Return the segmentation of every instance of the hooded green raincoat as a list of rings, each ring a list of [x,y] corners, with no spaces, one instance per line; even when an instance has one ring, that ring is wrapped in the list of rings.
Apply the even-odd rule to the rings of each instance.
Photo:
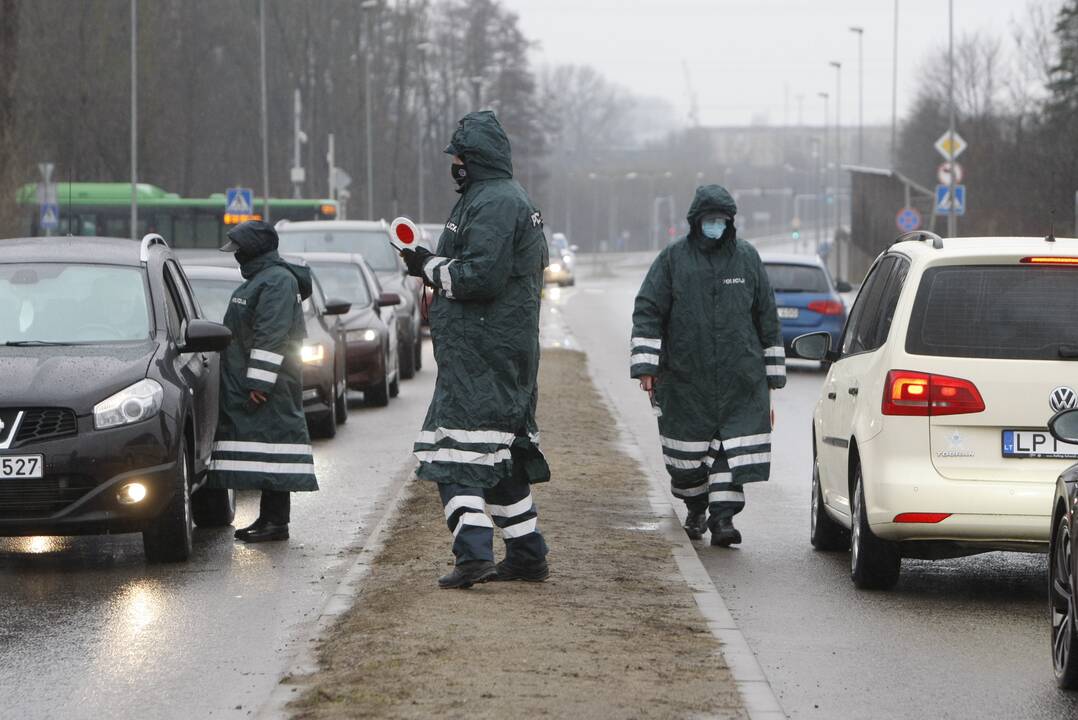
[[[770,389],[783,388],[786,382],[785,355],[773,292],[756,248],[737,238],[732,220],[737,206],[728,191],[717,185],[699,187],[688,214],[690,233],[667,246],[654,261],[636,298],[631,343],[631,376],[656,375],[655,397],[660,413],[658,422],[666,467],[676,487],[690,487],[706,481],[711,450],[725,450],[735,485],[768,479],[770,466]],[[705,238],[700,229],[702,217],[721,212],[732,218],[722,239]]]
[[[208,487],[286,491],[312,491],[318,489],[313,464],[313,457],[302,402],[302,378],[301,343],[307,333],[301,304],[312,292],[310,269],[283,261],[276,251],[277,237],[271,227],[258,225],[240,225],[228,235],[251,258],[240,266],[245,281],[233,294],[223,322],[232,332],[233,340],[222,356],[220,378],[220,410],[208,481]],[[253,389],[267,394],[267,401],[257,406],[248,397]]]
[[[549,468],[538,446],[538,431],[535,416],[540,349],[538,333],[542,280],[548,252],[540,214],[513,176],[509,141],[493,112],[474,112],[464,117],[445,152],[463,158],[468,178],[439,240],[436,254],[423,266],[426,279],[436,290],[429,314],[438,378],[422,431],[413,448],[420,463],[418,476],[431,481],[489,488],[512,476],[514,463],[522,462],[529,482],[549,480]]]

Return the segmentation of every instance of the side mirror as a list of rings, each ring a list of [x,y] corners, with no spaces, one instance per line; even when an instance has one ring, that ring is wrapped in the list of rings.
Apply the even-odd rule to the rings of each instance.
[[[184,334],[184,343],[182,349],[184,353],[203,352],[219,352],[225,350],[232,340],[232,333],[228,328],[221,324],[201,319],[196,319],[187,323]]]
[[[843,280],[838,280],[835,285],[837,292],[842,293],[848,293],[854,290],[852,284],[847,281]]]
[[[328,316],[345,315],[351,310],[351,302],[346,301],[335,298],[326,299],[325,309],[323,315]]]
[[[1048,424],[1048,429],[1055,439],[1061,442],[1072,444],[1078,444],[1078,409],[1070,409],[1061,411],[1052,417]]]
[[[792,343],[792,349],[795,356],[802,359],[821,361],[828,359],[831,341],[831,335],[825,331],[798,336]]]
[[[396,306],[401,304],[401,299],[399,295],[395,293],[390,293],[382,293],[378,299],[377,303],[379,307],[383,307]]]

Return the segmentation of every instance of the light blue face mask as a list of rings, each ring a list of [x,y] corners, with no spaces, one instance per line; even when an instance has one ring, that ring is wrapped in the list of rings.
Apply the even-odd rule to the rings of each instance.
[[[704,236],[711,239],[720,239],[725,232],[727,225],[726,221],[721,219],[706,221],[701,224],[701,230]]]

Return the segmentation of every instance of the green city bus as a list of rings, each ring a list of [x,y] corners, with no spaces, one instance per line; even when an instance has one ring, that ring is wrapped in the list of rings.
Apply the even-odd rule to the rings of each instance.
[[[137,187],[138,207],[138,225],[136,238],[153,231],[163,236],[170,246],[178,248],[215,248],[223,244],[225,234],[230,227],[246,219],[261,219],[261,215],[239,216],[225,214],[225,195],[220,193],[204,198],[184,198],[153,185],[139,183]],[[56,235],[130,237],[131,183],[75,182],[57,184],[57,198],[59,209],[59,227],[50,233]],[[338,202],[330,199],[294,199],[270,198],[269,208],[272,221],[327,220],[338,219]],[[40,211],[36,184],[26,184],[17,193],[17,201],[23,212],[22,232],[29,236],[38,236],[47,234],[40,226]],[[259,213],[262,208],[262,199],[254,198],[254,210]]]

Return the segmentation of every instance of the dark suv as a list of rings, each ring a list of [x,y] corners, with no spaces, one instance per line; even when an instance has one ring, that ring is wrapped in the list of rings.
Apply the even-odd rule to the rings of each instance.
[[[228,345],[231,333],[221,325],[203,320],[186,278],[161,236],[149,235],[141,242],[89,237],[0,240],[0,390],[0,535],[57,535],[141,532],[148,561],[186,561],[191,551],[193,526],[230,525],[235,507],[232,491],[202,489],[217,423],[218,352]]]

